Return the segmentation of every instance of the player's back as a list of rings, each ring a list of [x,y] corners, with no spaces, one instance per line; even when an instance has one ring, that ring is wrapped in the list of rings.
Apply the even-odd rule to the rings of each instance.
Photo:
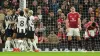
[[[35,29],[34,24],[34,20],[35,20],[34,16],[30,16],[28,20],[28,30],[30,31],[34,31]]]
[[[17,28],[27,28],[27,18],[26,18],[23,16],[18,16],[18,19]]]

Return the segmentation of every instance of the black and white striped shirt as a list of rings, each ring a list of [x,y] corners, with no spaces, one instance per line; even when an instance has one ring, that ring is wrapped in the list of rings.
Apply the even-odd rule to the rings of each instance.
[[[27,18],[26,18],[23,16],[18,16],[17,23],[17,33],[26,33],[27,23]]]
[[[34,23],[34,18],[35,20],[34,16],[30,16],[28,19],[28,31],[34,31],[35,30]]]
[[[11,15],[7,16],[9,15],[5,16],[5,19],[6,29],[12,29],[13,24],[10,24],[10,23],[15,21],[16,16],[15,15],[9,16]]]

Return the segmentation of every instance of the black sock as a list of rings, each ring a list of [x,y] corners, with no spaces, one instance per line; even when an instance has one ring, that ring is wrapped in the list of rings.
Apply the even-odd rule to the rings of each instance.
[[[88,50],[88,46],[89,42],[88,44],[89,40],[90,39],[86,39],[85,42],[85,50]]]
[[[72,42],[70,41],[68,41],[68,49],[71,50],[71,48]]]
[[[79,39],[78,44],[80,49],[82,49],[82,41],[80,40]]]
[[[94,50],[95,45],[95,41],[93,37],[91,41],[92,46],[92,50]]]

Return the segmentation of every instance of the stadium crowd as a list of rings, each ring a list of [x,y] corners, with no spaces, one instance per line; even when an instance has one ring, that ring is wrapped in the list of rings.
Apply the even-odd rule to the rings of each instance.
[[[67,15],[70,11],[70,7],[73,6],[75,7],[77,12],[79,12],[79,13],[81,16],[82,27],[81,34],[82,39],[83,39],[85,30],[84,26],[90,19],[90,17],[95,17],[95,21],[99,24],[97,25],[100,25],[100,1],[98,0],[27,0],[27,7],[28,8],[24,9],[25,13],[25,16],[29,16],[28,15],[29,10],[32,10],[33,11],[33,15],[38,17],[35,18],[35,33],[38,37],[38,43],[51,43],[55,44],[61,42],[62,42],[62,43],[67,41],[66,38],[67,40],[66,33],[67,35],[66,31],[66,27],[65,23],[66,25],[65,21],[67,17]],[[1,37],[0,42],[2,43],[3,41],[3,44],[6,40],[5,31],[6,27],[5,25],[6,21],[5,23],[5,18],[7,15],[8,14],[12,15],[13,16],[17,17],[17,14],[18,16],[20,10],[19,5],[19,0],[0,0],[0,37],[1,35],[0,39]],[[17,38],[16,37],[16,35],[14,32],[12,38],[13,39]],[[99,37],[100,35],[100,34],[98,35]],[[100,40],[99,38],[96,39],[99,39]]]

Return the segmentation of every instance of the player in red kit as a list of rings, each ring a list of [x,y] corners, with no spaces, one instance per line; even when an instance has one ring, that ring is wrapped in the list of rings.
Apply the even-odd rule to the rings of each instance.
[[[98,36],[99,25],[93,20],[96,19],[92,16],[91,18],[90,16],[90,21],[89,22],[84,25],[86,26],[84,26],[86,30],[85,33],[84,37],[86,41],[84,42],[86,42],[85,47],[86,51],[88,48],[87,48],[89,44],[87,43],[90,42],[91,42],[92,47],[91,45],[92,49],[90,50],[94,50],[95,44],[95,40],[94,40],[96,36]],[[91,39],[91,41],[88,40]]]
[[[68,49],[71,50],[71,46],[72,36],[78,37],[77,38],[79,44],[79,47],[82,48],[81,40],[80,35],[81,25],[80,14],[79,13],[75,11],[75,7],[71,7],[70,9],[71,13],[70,11],[67,15],[66,25],[66,29],[68,38]]]

